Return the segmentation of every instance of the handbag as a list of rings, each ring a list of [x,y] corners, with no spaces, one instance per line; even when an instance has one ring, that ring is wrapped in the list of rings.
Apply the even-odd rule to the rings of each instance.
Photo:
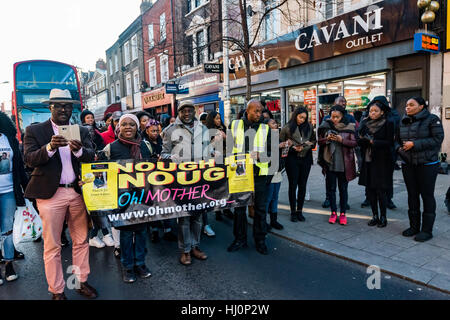
[[[25,207],[17,207],[13,226],[13,240],[14,246],[23,243],[30,242],[39,238],[42,234],[42,221],[33,206],[31,202],[27,199],[25,199],[26,203]]]

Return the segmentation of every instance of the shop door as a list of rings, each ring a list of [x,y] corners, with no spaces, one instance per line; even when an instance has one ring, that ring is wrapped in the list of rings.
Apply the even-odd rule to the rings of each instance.
[[[395,102],[393,106],[392,107],[396,109],[400,116],[401,119],[404,116],[405,112],[406,104],[409,99],[413,97],[421,96],[422,95],[422,91],[421,89],[418,89],[414,90],[400,92],[396,92],[395,95]]]

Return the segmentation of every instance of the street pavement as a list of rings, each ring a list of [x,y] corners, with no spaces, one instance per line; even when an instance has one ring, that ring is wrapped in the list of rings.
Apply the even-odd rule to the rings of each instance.
[[[283,231],[271,230],[277,235],[323,252],[368,266],[375,265],[380,267],[383,271],[450,293],[450,217],[444,204],[445,194],[450,184],[449,175],[438,175],[435,192],[435,196],[437,204],[436,219],[433,232],[434,238],[424,243],[419,243],[410,238],[406,238],[401,235],[402,231],[409,227],[407,200],[407,193],[401,171],[394,171],[394,202],[398,208],[387,212],[388,224],[386,228],[369,227],[367,223],[372,217],[370,206],[362,209],[360,204],[364,201],[364,187],[359,185],[356,179],[349,184],[349,204],[351,208],[348,212],[348,225],[342,227],[338,222],[334,225],[327,223],[330,215],[329,208],[323,209],[321,205],[325,199],[325,190],[324,179],[319,166],[313,165],[308,183],[310,195],[310,201],[305,202],[304,210],[305,222],[294,223],[290,221],[290,215],[287,178],[285,174],[280,192],[279,207],[279,222],[286,227]]]
[[[367,281],[371,275],[363,266],[310,249],[272,234],[268,234],[269,255],[264,256],[256,252],[249,229],[249,247],[232,253],[226,251],[227,246],[232,242],[232,221],[227,218],[222,222],[215,221],[214,214],[210,214],[210,222],[217,235],[213,238],[202,237],[202,249],[210,255],[207,261],[194,260],[192,265],[187,267],[180,264],[176,243],[163,241],[157,244],[148,243],[147,264],[153,275],[148,279],[139,279],[135,284],[127,284],[121,281],[120,263],[113,255],[112,248],[91,248],[90,254],[91,275],[88,282],[99,291],[99,300],[235,300],[269,300],[332,299],[381,300],[450,299],[450,295],[384,273],[380,274],[380,289],[368,290]],[[26,259],[15,263],[20,277],[17,281],[0,285],[0,300],[47,300],[51,298],[47,292],[42,255],[42,243],[28,243],[18,248],[26,254]],[[62,252],[64,271],[70,264],[70,248],[64,248]],[[85,300],[75,292],[66,288],[66,294],[69,299]]]

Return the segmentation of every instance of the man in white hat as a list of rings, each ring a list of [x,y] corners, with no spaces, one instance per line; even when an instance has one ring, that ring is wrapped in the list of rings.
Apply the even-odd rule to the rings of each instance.
[[[81,190],[78,184],[80,173],[80,162],[93,162],[95,153],[90,137],[88,129],[80,127],[80,133],[81,141],[75,140],[68,140],[59,134],[59,126],[68,125],[72,114],[73,104],[80,104],[78,100],[73,100],[68,90],[53,89],[50,94],[50,99],[42,103],[48,104],[51,112],[51,117],[48,121],[27,127],[24,139],[24,157],[26,165],[33,169],[30,181],[25,192],[25,198],[36,199],[38,208],[43,224],[44,258],[46,277],[53,300],[66,300],[64,292],[65,285],[61,261],[61,234],[64,222],[67,221],[73,243],[72,250],[74,273],[77,277],[77,293],[90,298],[97,298],[97,291],[86,282],[90,272],[89,263],[89,245],[87,241],[88,225],[88,215],[81,194]]]

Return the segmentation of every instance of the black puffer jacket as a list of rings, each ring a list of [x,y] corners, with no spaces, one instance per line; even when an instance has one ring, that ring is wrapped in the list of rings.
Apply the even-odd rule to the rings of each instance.
[[[438,161],[438,156],[444,137],[444,131],[441,121],[437,116],[432,114],[426,109],[413,116],[405,116],[402,120],[399,127],[399,131],[397,135],[396,149],[404,162],[408,164],[417,165],[421,165],[433,162]],[[414,147],[408,151],[404,152],[399,148],[407,141],[414,141]]]

